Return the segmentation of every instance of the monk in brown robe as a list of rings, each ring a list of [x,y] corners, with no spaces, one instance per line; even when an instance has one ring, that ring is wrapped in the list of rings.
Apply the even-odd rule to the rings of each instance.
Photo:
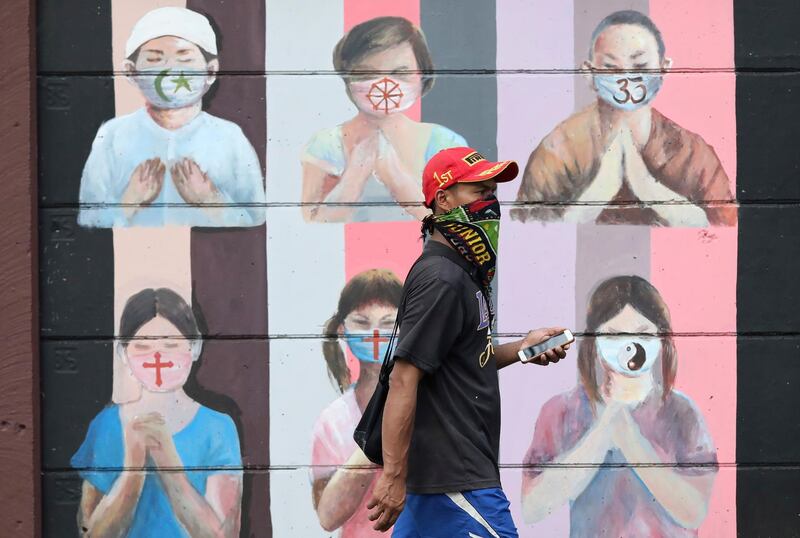
[[[513,220],[533,220],[681,226],[735,225],[737,216],[728,178],[714,150],[700,136],[677,125],[652,107],[651,103],[661,86],[663,72],[671,66],[671,59],[665,57],[665,47],[659,30],[647,16],[635,11],[620,11],[607,16],[593,33],[589,60],[583,66],[591,75],[598,98],[596,102],[568,118],[544,138],[529,158],[517,197],[518,202],[544,202],[512,209]]]

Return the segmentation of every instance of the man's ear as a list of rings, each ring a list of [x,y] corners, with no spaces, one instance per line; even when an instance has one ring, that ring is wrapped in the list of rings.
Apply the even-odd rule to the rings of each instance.
[[[218,71],[220,67],[219,60],[216,58],[208,62],[207,66],[208,76],[207,81],[207,85],[210,86],[216,81]]]
[[[128,82],[134,85],[136,85],[135,79],[133,77],[136,71],[135,63],[128,59],[124,59],[122,63],[122,70]]]
[[[668,57],[665,57],[663,61],[661,66],[663,71],[668,71],[666,70],[672,69],[671,68],[673,64],[673,59]]]
[[[451,205],[449,201],[449,197],[444,189],[440,189],[435,193],[434,200],[436,209],[441,213],[445,213],[451,209],[452,209]]]

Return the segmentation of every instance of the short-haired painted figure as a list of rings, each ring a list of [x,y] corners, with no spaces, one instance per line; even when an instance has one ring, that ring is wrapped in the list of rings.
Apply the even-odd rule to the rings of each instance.
[[[125,47],[124,70],[146,99],[146,105],[132,113],[109,120],[100,127],[83,171],[79,199],[82,204],[78,219],[81,225],[91,227],[159,226],[168,225],[222,227],[259,225],[264,222],[264,189],[261,165],[253,147],[237,124],[211,115],[202,110],[202,99],[215,81],[219,66],[216,36],[209,22],[203,15],[184,8],[165,7],[148,12],[135,25]]]
[[[304,218],[315,222],[420,220],[427,212],[422,205],[421,174],[426,162],[441,149],[466,145],[464,138],[447,128],[436,124],[417,122],[402,114],[433,87],[434,80],[431,76],[433,61],[422,30],[402,17],[378,17],[355,26],[339,41],[333,52],[333,64],[344,80],[348,97],[358,109],[357,115],[340,125],[318,131],[305,146],[302,154],[303,174],[302,197]],[[361,203],[365,205],[323,205],[326,203]],[[392,206],[395,201],[414,205]]]
[[[668,226],[735,225],[736,207],[722,204],[695,205],[707,202],[724,202],[733,200],[728,178],[714,150],[697,134],[688,131],[661,114],[652,104],[662,84],[665,71],[671,66],[660,31],[646,15],[635,11],[620,11],[607,16],[594,31],[588,60],[582,66],[591,76],[597,100],[559,125],[543,139],[530,156],[517,197],[519,202],[543,202],[548,205],[534,205],[512,210],[512,218],[523,221],[527,219]],[[629,203],[636,201],[656,203],[645,208]],[[629,205],[603,206],[624,201]],[[598,202],[602,204],[584,205],[580,202]]]
[[[117,352],[143,388],[138,401],[106,407],[92,420],[83,443],[70,462],[84,480],[78,519],[80,536],[171,537],[205,536],[209,533],[230,538],[239,536],[242,487],[240,444],[236,426],[228,415],[211,410],[189,397],[184,390],[194,362],[198,360],[202,344],[196,319],[190,306],[174,291],[163,288],[141,290],[128,300],[121,316]]]
[[[375,388],[383,359],[395,321],[402,294],[402,284],[392,271],[373,268],[354,276],[342,290],[336,313],[328,320],[325,331],[328,340],[322,346],[330,377],[342,395],[321,412],[313,431],[311,478],[313,482],[313,501],[321,526],[327,531],[341,530],[340,537],[357,538],[384,535],[372,529],[366,505],[379,469],[343,469],[336,466],[373,466],[353,440],[353,432]],[[346,343],[353,356],[358,360],[358,374],[356,383],[352,383],[353,374],[348,366],[342,343]]]
[[[600,336],[584,338],[577,357],[581,383],[572,390],[550,399],[543,407],[536,422],[534,437],[523,462],[530,465],[551,464],[525,469],[522,486],[523,514],[527,522],[537,522],[565,503],[570,502],[570,537],[595,537],[601,531],[609,536],[650,536],[693,537],[705,518],[717,469],[716,449],[697,406],[687,397],[673,388],[678,365],[667,305],[652,284],[637,276],[618,276],[602,282],[593,293],[588,307],[586,332]],[[636,463],[656,464],[651,466],[627,466]]]

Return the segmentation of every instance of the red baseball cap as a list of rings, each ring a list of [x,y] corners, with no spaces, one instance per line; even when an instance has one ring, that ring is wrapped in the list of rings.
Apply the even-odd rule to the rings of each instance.
[[[458,183],[470,183],[491,180],[498,182],[507,182],[512,180],[520,173],[516,161],[507,161],[495,162],[489,161],[474,149],[467,147],[454,147],[439,151],[429,160],[424,169],[422,179],[422,187],[426,206],[430,207],[437,191],[446,189]]]

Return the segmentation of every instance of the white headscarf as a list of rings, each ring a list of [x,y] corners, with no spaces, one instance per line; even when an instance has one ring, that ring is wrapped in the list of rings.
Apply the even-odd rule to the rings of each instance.
[[[150,40],[167,35],[182,38],[195,44],[210,54],[217,55],[217,47],[216,36],[210,23],[206,17],[192,10],[176,7],[163,7],[148,12],[136,23],[125,45],[125,57],[130,57],[137,49]]]

